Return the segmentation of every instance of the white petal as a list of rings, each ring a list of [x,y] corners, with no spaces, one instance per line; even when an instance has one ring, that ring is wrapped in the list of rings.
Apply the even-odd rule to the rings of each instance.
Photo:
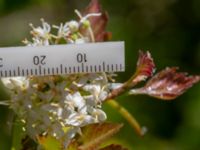
[[[83,117],[81,115],[77,113],[75,113],[71,114],[68,118],[67,117],[66,124],[74,126],[80,126],[80,125],[82,121],[81,117]]]
[[[86,101],[86,105],[91,106],[96,106],[97,102],[96,104],[95,97],[92,95],[87,95],[89,96],[84,96],[84,98]]]
[[[103,91],[99,94],[99,98],[101,101],[105,100],[108,95],[109,94],[105,91]]]
[[[76,21],[73,20],[69,22],[68,25],[71,31],[72,32],[76,32],[77,31],[79,27],[79,23]]]
[[[14,88],[14,84],[10,81],[10,78],[1,78],[1,80],[6,87],[10,89],[13,89]]]
[[[7,78],[3,78],[1,79],[3,83],[6,87],[10,89],[19,88],[23,89],[28,87],[29,85],[29,80],[28,82],[27,78],[23,77],[11,77]]]
[[[101,91],[101,89],[100,85],[96,84],[98,85],[92,84],[87,84],[89,85],[85,85],[83,88],[83,89],[96,95],[97,94]]]
[[[100,109],[93,109],[92,115],[96,117],[99,123],[100,122],[105,121],[107,118],[107,116],[105,112]]]
[[[74,104],[74,106],[78,108],[79,109],[83,108],[85,104],[85,100],[83,98],[80,94],[81,93],[77,92],[72,95],[72,100]]]
[[[49,33],[51,29],[51,27],[48,23],[44,22],[43,25],[43,30],[47,33]]]

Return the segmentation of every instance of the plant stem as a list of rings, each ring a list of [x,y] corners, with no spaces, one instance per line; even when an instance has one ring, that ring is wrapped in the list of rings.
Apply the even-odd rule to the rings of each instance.
[[[88,29],[90,35],[91,41],[93,44],[95,41],[95,39],[93,31],[90,25]]]
[[[141,127],[137,121],[126,109],[127,108],[125,108],[115,101],[116,100],[110,99],[112,100],[107,101],[107,103],[118,111],[128,122],[135,130],[138,135],[143,136],[145,131],[144,132],[144,128],[141,128]]]

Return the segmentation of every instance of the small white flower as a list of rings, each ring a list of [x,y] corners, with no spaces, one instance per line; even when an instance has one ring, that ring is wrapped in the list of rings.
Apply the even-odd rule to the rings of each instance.
[[[44,39],[48,39],[49,38],[49,34],[51,30],[51,26],[46,22],[42,19],[41,18],[42,26],[41,28],[40,26],[35,28],[31,23],[30,26],[31,26],[33,30],[32,29],[32,34],[37,37],[37,36],[43,38]]]
[[[60,25],[60,26],[53,25],[53,29],[54,28],[58,29],[57,36],[57,38],[66,38],[70,33],[70,28],[68,27],[68,23],[65,23],[64,26],[62,22]]]
[[[100,109],[92,109],[94,110],[90,113],[96,118],[97,121],[98,119],[98,122],[102,122],[106,120],[107,118],[106,114],[105,113],[105,112]]]
[[[107,91],[103,91],[105,90],[100,86],[102,85],[96,84],[89,84],[91,85],[86,85],[82,88],[85,90],[89,92],[93,95],[95,100],[97,101],[95,102],[100,102],[104,100],[107,96],[108,95]]]
[[[79,92],[74,93],[73,95],[69,94],[66,96],[66,101],[71,103],[68,103],[72,105],[72,107],[73,107],[77,108],[79,112],[80,111],[82,110],[80,109],[83,109],[85,105],[85,101],[82,96],[81,96]]]
[[[82,16],[80,12],[77,10],[75,10],[75,12],[78,16],[80,19],[80,24],[82,24],[87,21],[90,17],[97,17],[103,15],[100,13],[91,13],[84,16]]]
[[[32,45],[29,46],[48,46],[49,44],[49,39],[47,38],[41,39],[37,37],[35,37],[32,39],[33,41]]]
[[[13,89],[18,89],[16,88],[25,89],[29,86],[29,80],[25,77],[8,77],[6,78],[1,78],[2,81],[4,85],[8,88],[12,90]]]
[[[95,123],[95,120],[92,116],[79,113],[74,113],[70,115],[66,121],[66,124],[70,124],[69,125],[81,127],[86,125],[88,124]]]
[[[72,33],[77,32],[79,28],[79,23],[76,21],[73,20],[67,23],[67,24],[69,28]]]

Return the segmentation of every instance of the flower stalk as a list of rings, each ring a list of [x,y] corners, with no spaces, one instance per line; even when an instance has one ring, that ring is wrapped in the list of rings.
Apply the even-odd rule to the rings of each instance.
[[[136,132],[139,136],[143,136],[146,132],[146,128],[145,127],[141,127],[137,120],[136,120],[130,112],[121,105],[119,103],[118,104],[116,100],[112,99],[108,100],[110,101],[107,101],[108,104],[119,112],[127,121]]]

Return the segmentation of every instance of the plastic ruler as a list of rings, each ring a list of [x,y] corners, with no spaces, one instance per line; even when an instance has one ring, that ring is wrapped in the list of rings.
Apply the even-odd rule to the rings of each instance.
[[[53,75],[64,74],[85,73],[108,72],[121,72],[125,70],[124,42],[101,42],[99,43],[94,43],[74,44],[58,45],[42,46],[32,47],[28,46],[22,47],[10,47],[0,48],[0,77],[23,76],[34,76]]]

